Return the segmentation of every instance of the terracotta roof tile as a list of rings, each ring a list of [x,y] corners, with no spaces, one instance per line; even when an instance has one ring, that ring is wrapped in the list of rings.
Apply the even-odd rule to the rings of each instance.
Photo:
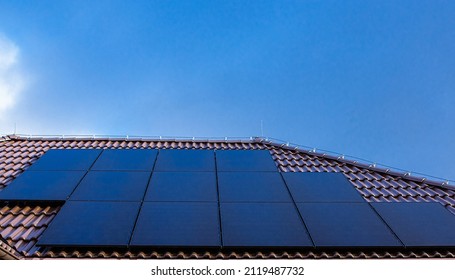
[[[356,259],[360,258],[364,259],[405,258],[451,258],[455,257],[455,253],[449,250],[439,251],[405,251],[401,252],[387,251],[351,251],[313,252],[309,251],[299,252],[289,252],[285,251],[275,252],[224,252],[213,253],[207,252],[183,252],[179,251],[175,252],[160,252],[156,251],[146,252],[142,251],[134,253],[130,252],[126,252],[106,251],[102,250],[96,251],[75,251],[51,251],[44,253],[37,252],[33,257],[40,258],[119,258],[142,259],[234,259]]]

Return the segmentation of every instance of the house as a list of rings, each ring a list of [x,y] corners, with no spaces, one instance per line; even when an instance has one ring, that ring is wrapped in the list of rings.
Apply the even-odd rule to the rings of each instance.
[[[0,139],[0,259],[101,258],[132,259],[167,258],[410,258],[451,258],[455,256],[455,191],[450,184],[351,160],[342,157],[299,148],[261,138],[239,139],[168,139],[85,137],[32,137],[8,134]],[[179,186],[188,184],[213,186],[188,192]],[[57,172],[66,183],[50,184]],[[82,167],[65,168],[71,155],[76,155],[71,163]],[[120,172],[119,165],[128,167],[129,172]],[[137,153],[117,153],[121,150],[141,151]],[[44,193],[36,193],[41,187],[50,188]],[[122,184],[123,180],[129,180],[127,191]],[[74,150],[87,152],[81,157]],[[200,151],[195,154],[181,151]]]

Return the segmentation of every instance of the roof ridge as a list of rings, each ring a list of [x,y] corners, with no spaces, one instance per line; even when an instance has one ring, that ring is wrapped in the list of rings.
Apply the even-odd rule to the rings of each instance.
[[[300,152],[309,155],[335,160],[358,167],[372,171],[398,177],[416,182],[446,189],[455,190],[455,180],[437,177],[417,172],[413,172],[364,159],[357,157],[326,150],[292,143],[274,138],[260,136],[240,137],[193,137],[171,136],[148,136],[114,135],[54,135],[8,134],[1,136],[0,141],[17,140],[54,140],[103,141],[133,141],[156,142],[190,142],[197,143],[201,142],[220,143],[259,143],[266,144],[288,150]]]
[[[14,140],[101,140],[99,141],[106,140],[131,141],[145,141],[149,142],[156,141],[178,141],[183,142],[187,141],[192,142],[224,142],[247,143],[254,143],[258,137],[254,136],[246,137],[247,136],[233,137],[197,137],[175,136],[148,136],[126,135],[95,135],[97,134],[89,135],[44,135],[10,134],[2,135],[1,138],[3,141]]]
[[[315,156],[338,161],[368,170],[402,178],[408,180],[433,186],[451,190],[455,190],[455,180],[446,179],[416,172],[406,171],[402,169],[374,162],[356,157],[338,153],[336,152],[313,148],[307,149],[310,147],[293,144],[276,139],[270,138],[263,138],[255,140],[259,142],[291,151],[295,151],[306,154],[311,156]],[[318,150],[323,152],[318,152]],[[414,175],[411,174],[418,174]]]

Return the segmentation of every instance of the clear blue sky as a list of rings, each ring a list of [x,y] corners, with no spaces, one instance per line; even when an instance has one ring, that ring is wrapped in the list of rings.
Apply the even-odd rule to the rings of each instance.
[[[0,1],[0,134],[12,133],[16,122],[18,133],[35,134],[111,134],[185,136],[253,136],[261,134],[260,123],[264,123],[264,135],[309,146],[331,150],[414,171],[455,180],[455,118],[453,109],[455,102],[455,1],[240,1]]]

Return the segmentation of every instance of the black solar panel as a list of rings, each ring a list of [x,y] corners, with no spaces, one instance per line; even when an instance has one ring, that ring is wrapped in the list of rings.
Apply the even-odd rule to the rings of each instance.
[[[66,200],[71,193],[85,174],[85,171],[26,171],[13,181],[13,182],[0,192],[0,200],[32,200],[55,201]]]
[[[218,180],[220,196],[220,201],[223,202],[291,202],[291,198],[282,179],[279,172],[218,172]]]
[[[407,247],[423,247],[432,246],[455,247],[455,216],[446,209],[440,203],[420,203],[370,203],[379,214]]]
[[[221,214],[223,241],[223,246],[234,247],[261,247],[265,246],[270,247],[312,247],[313,245],[293,203],[221,203]]]
[[[455,247],[455,216],[438,203],[367,203],[351,183],[342,173],[326,172],[279,173],[271,155],[268,150],[204,150],[161,150],[108,150],[70,149],[66,150],[49,150],[26,171],[0,192],[0,200],[43,201],[67,201],[51,224],[38,241],[38,246],[120,246],[231,247],[394,247]],[[221,204],[218,209],[218,196]]]
[[[67,247],[78,246],[127,246],[129,242],[135,221],[138,214],[140,202],[93,202],[69,201],[68,200],[37,242],[38,246],[63,246]]]
[[[328,172],[286,172],[282,173],[288,187],[293,197],[296,202],[366,202],[355,188],[342,173]]]
[[[90,170],[71,196],[69,200],[75,200],[100,201],[104,200],[117,201],[141,201],[145,193],[149,177],[150,177],[150,172],[120,172],[98,171],[91,171]]]
[[[102,151],[98,149],[50,149],[35,162],[29,169],[35,171],[55,171],[78,170],[88,170]]]
[[[402,245],[392,232],[369,205],[368,203],[298,203],[297,205],[316,247],[391,247],[400,247]]]
[[[189,171],[191,172],[196,171],[208,171],[215,172],[215,159],[213,150],[161,150],[158,157],[155,169],[155,171],[172,171],[176,172]]]
[[[211,247],[217,247],[221,246],[218,208],[217,203],[206,202],[198,203],[180,202],[176,203],[170,202],[144,202],[132,237],[131,246],[167,246],[190,247],[198,246]]]
[[[153,167],[158,151],[150,149],[119,149],[115,150],[111,149],[112,150],[104,150],[101,155],[95,163],[92,170],[100,170],[123,171],[151,171]]]
[[[217,171],[277,171],[277,168],[273,159],[269,151],[267,150],[217,150],[216,153]]]
[[[146,194],[145,201],[218,201],[216,183],[216,176],[215,172],[154,172]]]

